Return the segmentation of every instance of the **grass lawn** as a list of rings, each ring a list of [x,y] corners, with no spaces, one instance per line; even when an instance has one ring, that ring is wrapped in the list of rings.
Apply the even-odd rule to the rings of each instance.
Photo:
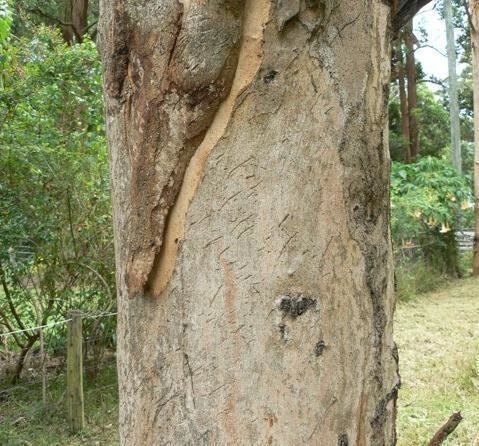
[[[398,432],[399,446],[425,445],[435,432],[449,417],[455,411],[461,411],[464,419],[457,429],[444,444],[452,446],[479,446],[479,280],[470,278],[455,282],[439,291],[419,296],[415,301],[398,305],[396,316],[395,335],[399,348],[402,385],[399,395]]]
[[[414,446],[424,445],[453,412],[460,410],[465,419],[443,445],[453,446],[479,446],[479,280],[466,279],[455,282],[439,291],[421,296],[411,302],[398,304],[396,319],[396,339],[399,347],[402,385],[399,395],[398,432],[399,446]],[[105,367],[94,384],[85,383],[86,430],[77,436],[69,435],[66,420],[65,405],[63,401],[65,384],[62,376],[48,386],[50,406],[44,410],[41,404],[41,388],[37,385],[20,386],[9,395],[3,394],[0,388],[0,446],[50,446],[63,445],[118,446],[117,418],[118,404],[115,366]]]

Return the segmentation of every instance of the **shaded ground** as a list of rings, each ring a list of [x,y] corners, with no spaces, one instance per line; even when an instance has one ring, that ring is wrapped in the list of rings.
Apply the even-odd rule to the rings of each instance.
[[[479,279],[464,279],[444,288],[440,291],[420,296],[413,302],[398,305],[396,316],[395,336],[399,347],[402,385],[399,395],[398,436],[400,446],[424,445],[453,412],[460,410],[465,418],[455,432],[444,445],[479,446]]]
[[[400,363],[403,384],[399,396],[398,434],[400,446],[423,446],[454,411],[461,410],[465,419],[445,444],[451,446],[479,446],[479,280],[467,279],[455,283],[439,291],[421,296],[411,302],[398,304],[396,328],[396,338],[400,353]],[[118,446],[117,419],[118,402],[116,386],[116,372],[113,365],[104,369],[94,384],[85,383],[86,417],[87,427],[81,435],[69,436],[66,420],[65,406],[63,402],[65,385],[61,376],[49,384],[49,408],[43,409],[41,403],[41,388],[37,385],[20,387],[7,395],[0,393],[0,445],[17,446],[80,446]]]
[[[118,406],[116,372],[116,368],[112,365],[102,369],[94,384],[84,383],[85,409],[85,419],[87,427],[81,434],[74,436],[69,434],[66,418],[65,399],[65,383],[64,376],[49,379],[48,390],[48,405],[45,409],[41,402],[41,388],[39,384],[30,385],[27,381],[13,390],[5,391],[0,390],[0,446],[76,446],[80,445],[97,446],[118,446],[117,426]]]

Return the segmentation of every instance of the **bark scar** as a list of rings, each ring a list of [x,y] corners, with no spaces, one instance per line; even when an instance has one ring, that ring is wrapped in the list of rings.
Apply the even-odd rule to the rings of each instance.
[[[211,152],[223,136],[231,118],[237,100],[240,95],[253,81],[260,67],[262,59],[263,35],[264,27],[269,17],[271,0],[248,0],[245,9],[241,42],[236,70],[230,91],[225,99],[220,105],[201,143],[190,160],[183,179],[178,195],[168,215],[164,233],[164,239],[149,276],[147,286],[149,292],[154,296],[159,296],[168,284],[175,268],[178,249],[184,236],[186,215],[190,204],[203,177],[207,162]]]

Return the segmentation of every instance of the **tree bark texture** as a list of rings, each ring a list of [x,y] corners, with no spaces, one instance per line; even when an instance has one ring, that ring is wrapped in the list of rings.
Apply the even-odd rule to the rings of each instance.
[[[391,445],[395,443],[394,418],[398,385],[397,356],[392,337],[394,303],[392,261],[389,228],[389,158],[387,142],[387,99],[390,65],[389,7],[384,1],[242,0],[193,0],[173,1],[103,0],[101,14],[100,43],[103,60],[107,123],[111,159],[119,307],[118,350],[120,401],[120,433],[122,445]]]
[[[474,174],[475,217],[475,234],[474,243],[473,266],[473,274],[479,277],[479,0],[470,0],[469,4],[470,8],[471,26],[471,36],[473,67],[473,81],[474,103],[474,117],[475,139]]]

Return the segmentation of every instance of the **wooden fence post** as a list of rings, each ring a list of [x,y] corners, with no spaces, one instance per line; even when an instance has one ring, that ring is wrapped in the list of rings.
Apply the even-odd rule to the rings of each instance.
[[[67,367],[67,387],[68,409],[68,419],[72,432],[77,432],[83,429],[84,425],[84,406],[83,383],[83,372],[82,335],[82,313],[76,310],[70,312],[69,316],[71,320],[68,323]]]

